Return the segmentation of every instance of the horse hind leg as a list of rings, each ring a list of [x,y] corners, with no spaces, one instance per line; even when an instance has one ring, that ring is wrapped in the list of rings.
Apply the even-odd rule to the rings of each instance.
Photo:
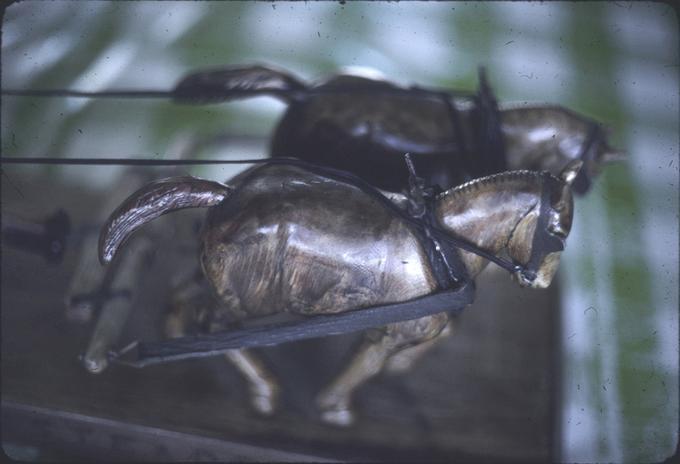
[[[350,363],[338,377],[318,395],[316,400],[322,419],[326,422],[334,425],[345,426],[351,425],[354,421],[354,414],[352,410],[352,396],[357,388],[381,372],[391,357],[406,349],[414,350],[424,343],[428,344],[426,348],[431,346],[431,342],[443,333],[449,319],[444,313],[411,321],[402,322],[388,325],[384,330],[368,332],[363,343]]]
[[[201,330],[215,331],[225,329],[224,324],[219,320],[220,316],[228,312],[224,305],[218,303],[206,288],[193,279],[182,284],[174,293],[171,303],[170,311],[165,320],[165,332],[167,337],[174,338]],[[250,404],[256,412],[267,416],[273,414],[277,408],[280,389],[276,380],[264,365],[259,358],[248,350],[231,350],[225,353],[225,357],[244,377],[248,386]]]
[[[354,421],[354,414],[351,407],[351,398],[354,391],[365,382],[379,373],[393,350],[389,337],[384,336],[378,341],[365,340],[350,363],[340,375],[325,389],[317,396],[316,402],[321,414],[322,420],[333,425],[346,426],[351,425]]]
[[[245,378],[248,384],[251,406],[259,413],[263,415],[271,415],[277,410],[280,389],[273,375],[269,372],[260,359],[249,350],[230,350],[225,354],[225,358],[233,364],[241,373]]]

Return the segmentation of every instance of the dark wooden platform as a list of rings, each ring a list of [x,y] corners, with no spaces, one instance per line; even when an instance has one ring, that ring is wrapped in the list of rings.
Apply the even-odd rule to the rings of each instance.
[[[244,384],[233,368],[220,358],[178,362],[139,369],[113,366],[98,375],[87,373],[77,359],[87,345],[93,324],[81,325],[65,320],[63,300],[77,256],[72,247],[61,265],[49,266],[39,257],[4,246],[2,250],[2,344],[2,445],[34,445],[69,458],[105,455],[112,459],[171,460],[295,461],[327,459],[409,461],[545,461],[556,457],[555,407],[557,396],[558,300],[555,286],[548,291],[519,289],[503,272],[488,272],[477,283],[477,302],[463,316],[459,331],[436,348],[408,375],[383,375],[366,385],[356,397],[359,415],[356,426],[344,429],[321,424],[311,401],[317,391],[334,375],[346,360],[356,336],[331,337],[260,350],[283,385],[283,408],[272,418],[260,418],[249,409]],[[2,213],[37,217],[63,207],[74,217],[75,226],[88,222],[103,196],[99,193],[20,174],[8,167],[2,181]],[[158,325],[174,269],[195,265],[196,257],[185,251],[171,250],[175,232],[169,231],[140,284],[144,290],[127,325],[121,344],[139,337],[148,340],[159,337]],[[178,212],[189,221],[196,217],[192,212]]]

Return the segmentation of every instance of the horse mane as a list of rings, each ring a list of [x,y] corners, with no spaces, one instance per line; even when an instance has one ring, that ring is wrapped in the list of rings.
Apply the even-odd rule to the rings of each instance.
[[[483,187],[487,187],[491,185],[497,185],[513,181],[520,181],[524,180],[528,182],[532,182],[539,181],[543,175],[542,171],[523,170],[516,170],[514,171],[507,171],[471,180],[441,193],[437,196],[437,200],[471,192],[476,191]],[[562,182],[560,179],[552,174],[549,174],[552,179]]]
[[[505,102],[499,105],[499,110],[503,111],[510,110],[548,110],[565,112],[577,116],[575,112],[563,106],[548,102],[538,101],[534,102],[520,101],[514,101],[512,102]]]

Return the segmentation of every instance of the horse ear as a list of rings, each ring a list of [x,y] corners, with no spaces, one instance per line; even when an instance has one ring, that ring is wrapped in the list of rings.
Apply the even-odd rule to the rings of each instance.
[[[583,160],[572,160],[566,165],[560,173],[559,177],[567,184],[571,185],[577,176],[580,170],[583,165]]]

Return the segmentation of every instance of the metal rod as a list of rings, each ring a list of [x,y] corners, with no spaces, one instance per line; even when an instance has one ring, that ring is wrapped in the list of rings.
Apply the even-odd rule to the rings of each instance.
[[[97,252],[99,233],[99,227],[88,227],[89,231],[84,231],[82,242],[79,248],[79,254],[77,264],[67,292],[65,297],[67,319],[77,322],[86,322],[90,321],[102,300],[104,288],[110,268],[102,266],[99,262]],[[135,171],[130,169],[120,175],[116,181],[117,187],[105,200],[96,213],[95,222],[99,224],[104,224],[110,214],[129,194],[151,180],[151,176],[144,175],[142,171]]]
[[[149,254],[153,248],[153,241],[147,236],[138,236],[128,244],[117,268],[108,292],[111,296],[103,304],[98,320],[83,358],[83,365],[90,373],[100,373],[108,366],[108,353],[118,341],[132,308],[135,295],[140,289],[139,282],[146,266]]]
[[[282,95],[295,99],[301,99],[324,95],[360,94],[381,95],[414,96],[440,98],[444,94],[452,97],[473,98],[474,92],[449,89],[423,88],[415,86],[409,87],[394,87],[379,89],[371,87],[367,88],[360,86],[344,88],[313,88],[301,90],[293,89],[284,91],[280,90],[265,92],[252,92],[251,95],[259,94]],[[177,89],[167,90],[145,89],[126,89],[95,91],[85,91],[66,89],[2,89],[0,94],[4,96],[33,97],[62,97],[85,98],[164,98],[173,99],[177,102],[184,103],[199,103],[198,98],[195,102],[178,93]],[[227,100],[234,94],[241,94],[240,98],[249,94],[245,91],[225,91],[223,95],[214,95],[214,90],[206,94]],[[210,103],[219,103],[218,100]]]

